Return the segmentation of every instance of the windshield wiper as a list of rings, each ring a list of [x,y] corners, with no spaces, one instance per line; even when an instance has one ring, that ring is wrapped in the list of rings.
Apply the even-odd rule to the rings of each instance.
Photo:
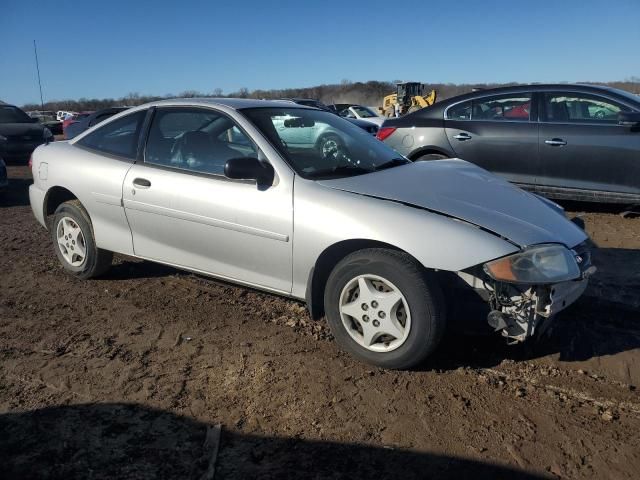
[[[375,171],[377,171],[395,167],[397,166],[404,165],[410,163],[412,163],[408,160],[403,158],[395,158],[391,160],[380,165],[376,167],[375,166]]]
[[[328,177],[354,174],[355,175],[362,174],[371,173],[373,170],[353,165],[344,165],[336,167],[330,169],[318,170],[314,172],[309,173],[307,177],[311,178]]]

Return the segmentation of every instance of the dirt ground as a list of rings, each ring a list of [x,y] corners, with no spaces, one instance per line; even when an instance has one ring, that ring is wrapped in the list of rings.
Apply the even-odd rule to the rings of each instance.
[[[209,428],[222,427],[215,479],[280,478],[578,478],[639,479],[640,473],[640,352],[640,218],[624,219],[611,209],[589,210],[583,205],[567,205],[585,219],[588,230],[599,247],[594,257],[599,269],[583,299],[560,315],[547,341],[533,345],[506,347],[500,338],[447,335],[440,349],[422,368],[412,371],[384,371],[359,363],[338,350],[323,322],[313,322],[300,303],[121,256],[103,279],[81,282],[64,275],[56,259],[47,232],[34,221],[28,205],[27,188],[30,176],[26,167],[9,166],[10,190],[0,201],[0,462],[3,478],[145,478],[205,478],[214,448],[205,439]]]

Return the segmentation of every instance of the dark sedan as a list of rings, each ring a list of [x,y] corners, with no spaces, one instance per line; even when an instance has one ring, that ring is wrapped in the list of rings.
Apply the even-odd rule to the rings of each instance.
[[[3,104],[0,107],[0,155],[6,162],[13,161],[26,162],[36,147],[50,140],[53,140],[53,135],[49,129],[38,122],[38,120],[30,117],[23,111],[17,107],[11,105]]]
[[[551,198],[634,204],[640,202],[640,98],[628,92],[607,87],[563,84],[517,86],[478,91],[452,98],[400,118],[386,120],[377,137],[411,160],[432,160],[450,157],[458,157],[474,163],[523,187]]]
[[[88,129],[112,116],[125,110],[130,107],[111,107],[96,111],[77,119],[77,121],[69,122],[67,126],[64,129],[64,133],[65,139],[71,139]]]

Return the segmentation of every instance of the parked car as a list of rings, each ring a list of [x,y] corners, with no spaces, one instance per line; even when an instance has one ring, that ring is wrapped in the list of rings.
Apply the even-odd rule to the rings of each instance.
[[[315,99],[295,98],[283,99],[296,103],[296,104],[308,106],[324,110],[337,115],[339,113],[333,108]],[[371,122],[351,117],[346,117],[347,120],[375,136],[378,132],[378,125],[373,122]]]
[[[50,130],[54,136],[55,135],[62,134],[62,123],[56,119],[56,114],[52,111],[30,111],[26,112],[28,116],[36,120]]]
[[[67,127],[73,123],[77,123],[78,122],[82,119],[88,117],[92,112],[79,112],[81,113],[74,114],[70,116],[67,116],[64,121],[63,119],[62,125],[63,133],[67,128]]]
[[[37,119],[29,117],[25,112],[15,106],[5,104],[0,106],[0,156],[6,161],[21,161],[26,162],[33,151],[37,146],[49,140],[53,140],[53,136],[50,130],[46,127],[39,123]]]
[[[93,112],[75,121],[70,121],[64,130],[64,135],[65,139],[71,139],[81,133],[116,114],[128,109],[130,107],[110,107]]]
[[[360,105],[351,105],[341,108],[343,104],[336,104],[335,107],[339,116],[349,119],[358,119],[370,122],[376,124],[378,127],[382,125],[386,118],[379,115],[373,110],[367,107]]]
[[[640,201],[640,99],[631,93],[607,87],[562,84],[517,86],[478,91],[439,102],[431,107],[400,118],[386,120],[377,136],[401,154],[413,160],[427,160],[456,157],[469,161],[527,189],[552,198],[635,204]]]
[[[2,194],[7,189],[8,185],[8,176],[6,166],[3,159],[0,156],[0,194]]]
[[[65,120],[68,117],[77,114],[77,112],[69,111],[62,111],[62,110],[56,112],[56,119],[61,122]]]
[[[382,367],[405,368],[421,362],[437,346],[447,322],[447,308],[470,294],[486,308],[484,320],[514,343],[540,334],[555,314],[575,301],[585,291],[591,267],[586,233],[568,220],[557,205],[520,189],[474,165],[459,159],[436,162],[410,162],[359,128],[332,113],[287,102],[240,99],[187,99],[155,102],[123,112],[68,142],[57,142],[38,148],[33,156],[34,183],[28,190],[35,219],[48,228],[58,259],[67,272],[82,279],[97,276],[110,267],[113,252],[140,257],[305,301],[314,319],[325,313],[338,344],[359,358]],[[328,125],[341,139],[334,150],[319,149],[313,144],[287,141],[286,129],[310,136],[316,125]]]

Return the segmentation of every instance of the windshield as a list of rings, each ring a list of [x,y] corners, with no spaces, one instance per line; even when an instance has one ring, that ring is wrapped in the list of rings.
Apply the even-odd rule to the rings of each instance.
[[[377,116],[374,112],[367,108],[362,106],[353,106],[352,109],[357,113],[359,117],[364,118],[368,118],[377,117]]]
[[[28,115],[18,108],[13,106],[0,106],[0,123],[31,123],[32,121]]]
[[[361,128],[329,112],[298,108],[256,108],[241,110],[264,134],[281,153],[298,174],[305,178],[316,179],[337,178],[365,174],[378,170],[408,163],[409,161]]]

